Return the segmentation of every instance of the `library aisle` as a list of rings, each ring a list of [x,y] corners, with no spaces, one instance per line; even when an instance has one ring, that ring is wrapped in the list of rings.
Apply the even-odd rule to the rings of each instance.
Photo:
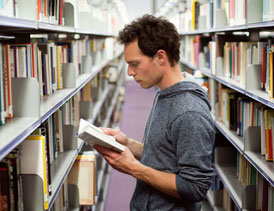
[[[128,80],[126,84],[125,102],[124,103],[120,125],[120,130],[127,134],[128,136],[137,140],[142,141],[145,125],[147,119],[150,111],[155,94],[155,89],[153,88],[146,90],[141,88],[139,84],[132,80]],[[135,187],[135,180],[133,177],[123,174],[119,172],[112,168],[110,175],[109,187],[106,198],[105,207],[105,211],[129,211],[129,203]]]

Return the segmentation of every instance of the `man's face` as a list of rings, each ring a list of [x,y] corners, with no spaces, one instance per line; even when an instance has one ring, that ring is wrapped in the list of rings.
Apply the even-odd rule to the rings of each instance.
[[[153,87],[155,85],[159,84],[161,80],[163,75],[160,68],[156,58],[151,58],[144,55],[141,51],[138,46],[137,40],[135,41],[130,43],[126,45],[125,46],[124,52],[125,56],[125,59],[128,64],[128,74],[129,76],[133,76],[135,81],[140,84],[141,87],[146,89],[149,88]]]

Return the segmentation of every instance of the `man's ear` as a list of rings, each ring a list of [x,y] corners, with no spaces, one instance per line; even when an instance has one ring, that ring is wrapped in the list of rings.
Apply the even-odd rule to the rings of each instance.
[[[168,58],[167,59],[167,55],[165,51],[160,49],[161,50],[158,50],[156,54],[156,58],[160,65],[162,65],[166,63]]]

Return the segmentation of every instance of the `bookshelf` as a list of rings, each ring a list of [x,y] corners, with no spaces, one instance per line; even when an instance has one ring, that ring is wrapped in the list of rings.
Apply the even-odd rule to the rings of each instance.
[[[18,181],[8,181],[14,185],[18,182],[18,192],[7,185],[8,193],[1,192],[1,197],[7,197],[8,204],[1,204],[1,210],[5,206],[10,209],[15,206],[9,198],[22,196],[18,210],[22,210],[20,206],[24,206],[26,210],[58,210],[62,209],[71,210],[79,210],[79,204],[75,199],[78,195],[73,195],[74,189],[67,182],[67,177],[78,155],[86,149],[84,142],[77,138],[77,120],[80,116],[79,105],[76,103],[81,101],[80,94],[90,81],[94,81],[106,69],[113,65],[119,80],[110,82],[108,77],[104,79],[100,98],[92,106],[92,116],[89,121],[100,126],[107,127],[117,123],[111,120],[113,113],[120,112],[121,106],[117,109],[115,106],[121,96],[120,90],[124,85],[124,71],[125,67],[122,57],[122,48],[114,40],[118,30],[124,23],[115,2],[109,1],[112,7],[96,8],[87,2],[87,8],[94,8],[100,13],[105,14],[109,11],[108,17],[101,15],[101,19],[93,15],[98,24],[94,25],[86,19],[84,24],[90,25],[88,29],[79,24],[76,9],[72,15],[75,23],[67,22],[61,12],[61,5],[59,8],[60,16],[58,22],[47,17],[37,20],[37,11],[30,8],[35,8],[40,1],[32,0],[28,1],[31,14],[21,8],[24,1],[19,0],[13,9],[14,13],[11,17],[4,16],[3,8],[0,8],[0,24],[1,32],[0,43],[6,46],[12,43],[30,43],[34,45],[35,53],[39,52],[43,43],[54,52],[59,44],[70,48],[70,55],[62,49],[62,71],[63,88],[53,90],[55,81],[54,75],[58,68],[59,63],[52,52],[47,52],[47,59],[40,64],[38,60],[39,54],[26,55],[26,63],[31,62],[35,63],[33,70],[38,76],[25,78],[12,78],[10,83],[12,96],[13,117],[5,120],[4,124],[0,126],[0,161],[11,168],[8,157],[13,156],[14,151],[19,152],[26,138],[42,128],[49,121],[56,121],[58,113],[62,112],[63,118],[70,117],[61,123],[63,131],[59,131],[60,124],[54,126],[51,130],[57,129],[54,139],[47,142],[46,156],[51,156],[55,158],[47,158],[43,168],[47,173],[46,178],[42,179],[34,174],[21,174],[13,170],[10,174],[9,170],[1,171],[1,175],[14,174],[11,176],[18,176]],[[106,192],[109,170],[108,164],[104,163],[101,170],[99,168],[99,184],[101,195]],[[52,93],[41,95],[41,87],[45,86],[45,76],[52,82]],[[101,204],[91,210],[103,210],[104,197],[98,195],[96,202]],[[43,86],[39,81],[39,67],[44,68],[43,64],[48,65],[43,74]],[[68,1],[64,0],[62,10],[69,4],[77,7],[77,1],[73,0]],[[47,200],[44,194],[45,187],[45,180],[47,180],[48,189]],[[76,208],[69,208],[69,198],[73,201]],[[28,193],[33,191],[38,194],[33,201],[33,194]],[[1,62],[1,80],[6,76],[2,74],[3,68]],[[111,25],[111,18],[116,21],[116,26]],[[72,109],[70,115],[64,112],[68,109]],[[4,104],[4,98],[1,93],[1,103]],[[6,65],[13,65],[13,61],[8,63],[6,59]],[[5,9],[11,9],[9,5],[4,5]],[[98,154],[97,161],[103,160]],[[6,181],[1,180],[1,184],[8,184]],[[104,44],[108,38],[108,45]],[[1,81],[1,90],[4,86]],[[72,59],[65,61],[67,57]],[[62,147],[60,141],[62,135]],[[52,146],[54,151],[51,155]],[[56,152],[63,147],[62,151]],[[55,46],[51,49],[50,45]],[[56,0],[50,2],[56,3]]]
[[[236,157],[228,151],[216,147],[214,156],[215,160],[214,164],[216,171],[233,203],[237,210],[273,210],[274,170],[274,164],[272,160],[267,161],[266,158],[271,151],[265,152],[267,156],[263,155],[262,148],[266,147],[268,151],[271,144],[266,140],[267,147],[262,145],[264,139],[262,135],[266,129],[260,127],[265,120],[259,120],[259,126],[248,125],[244,130],[243,135],[238,135],[236,130],[226,123],[227,118],[222,115],[232,116],[229,110],[222,113],[224,109],[231,109],[228,105],[232,102],[231,98],[225,98],[222,89],[229,90],[227,95],[231,97],[236,96],[247,100],[249,104],[253,103],[260,106],[263,117],[265,110],[274,110],[274,102],[270,95],[273,91],[270,84],[270,76],[268,71],[272,68],[270,62],[264,65],[263,62],[268,61],[273,50],[269,47],[266,51],[264,59],[260,46],[273,46],[273,36],[274,18],[273,1],[265,0],[261,1],[257,0],[240,1],[232,0],[188,0],[179,2],[169,1],[172,6],[166,10],[159,10],[158,16],[163,15],[170,19],[177,27],[182,38],[180,63],[183,71],[200,72],[205,76],[204,81],[209,83],[209,96],[213,109],[212,115],[215,120],[216,130],[222,134],[232,149],[236,150],[257,172],[256,183],[251,185],[241,181],[238,177]],[[223,210],[224,202],[218,203],[224,200],[215,200],[217,195],[223,194],[223,190],[208,191],[207,198],[213,210]],[[268,203],[260,201],[261,199],[258,195],[268,196]],[[261,186],[263,180],[266,187],[263,192]],[[266,79],[262,78],[265,73]],[[216,144],[220,140],[216,139]],[[220,155],[218,159],[216,153]],[[227,63],[232,61],[235,63]],[[245,172],[247,176],[247,168]]]
[[[246,152],[244,149],[244,143],[243,138],[240,137],[235,134],[235,132],[229,130],[222,122],[215,120],[215,123],[218,130],[222,132],[224,136],[226,136],[229,141],[238,149],[238,151],[245,155],[254,165],[262,175],[264,175],[267,180],[273,185],[274,185],[274,181],[273,172],[274,167],[273,163],[269,163],[264,161],[264,158],[263,158],[255,153],[250,152]],[[235,85],[235,83],[231,83],[227,82],[231,79],[227,79],[223,77],[224,79],[221,78],[210,73],[209,74],[209,69],[205,68],[198,68],[194,65],[186,63],[188,62],[181,61],[181,63],[191,69],[200,71],[207,76],[230,88],[251,98],[273,109],[274,108],[272,104],[273,100],[266,96],[267,94],[260,90],[257,90],[252,93]],[[255,159],[252,159],[247,155],[250,154],[254,154],[250,156],[254,158]],[[268,169],[266,174],[263,169]],[[256,95],[256,91],[260,94]],[[264,96],[263,98],[262,96],[262,92]],[[268,167],[263,167],[263,166],[267,166]],[[258,167],[262,166],[262,168]],[[260,163],[260,165],[259,164],[255,163]]]

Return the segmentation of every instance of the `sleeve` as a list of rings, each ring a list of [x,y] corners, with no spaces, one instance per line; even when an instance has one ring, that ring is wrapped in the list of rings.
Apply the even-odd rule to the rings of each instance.
[[[176,187],[182,199],[194,201],[200,201],[205,198],[207,192],[210,187],[214,173],[214,169],[211,165],[212,159],[212,154],[215,136],[215,129],[213,121],[202,113],[196,112],[188,112],[176,118],[176,120],[171,124],[171,137],[175,148],[177,159],[177,163],[179,171],[176,175]]]

